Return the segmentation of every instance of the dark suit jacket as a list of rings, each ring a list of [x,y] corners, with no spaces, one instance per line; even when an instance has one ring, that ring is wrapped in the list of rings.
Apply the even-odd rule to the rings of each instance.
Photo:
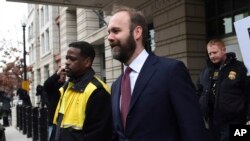
[[[112,84],[112,105],[114,129],[114,141],[187,141],[203,141],[204,130],[205,130],[200,109],[198,103],[198,97],[195,92],[195,89],[185,65],[181,62],[176,60],[158,57],[152,54],[150,54],[142,68],[135,85],[131,100],[129,112],[127,118],[126,128],[124,132],[122,125],[120,111],[120,90],[121,76]]]

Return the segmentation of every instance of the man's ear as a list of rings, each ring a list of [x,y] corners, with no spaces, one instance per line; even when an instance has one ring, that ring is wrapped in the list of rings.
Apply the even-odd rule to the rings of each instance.
[[[141,26],[136,26],[134,30],[134,36],[135,40],[137,40],[141,38],[142,38],[142,32],[143,30]]]
[[[225,47],[223,49],[226,53],[226,47]]]
[[[225,54],[226,52],[226,48],[224,47],[222,47],[222,50]]]
[[[92,61],[90,57],[88,57],[84,59],[84,63],[85,67],[91,67],[92,63]]]

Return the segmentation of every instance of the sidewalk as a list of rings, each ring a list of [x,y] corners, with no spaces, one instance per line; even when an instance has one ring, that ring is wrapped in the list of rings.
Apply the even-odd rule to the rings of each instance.
[[[5,127],[5,133],[6,141],[32,141],[32,136],[31,138],[27,138],[27,134],[23,134],[22,131],[23,130],[18,130],[16,127],[16,107],[12,107],[11,109],[12,113],[12,122],[11,120],[12,126]],[[1,120],[0,118],[0,123],[3,124],[2,118]]]
[[[8,126],[10,127],[5,127],[5,131],[6,141],[32,141],[32,138],[27,138],[27,135],[26,134],[22,134],[22,131],[20,131],[14,127],[12,126]]]

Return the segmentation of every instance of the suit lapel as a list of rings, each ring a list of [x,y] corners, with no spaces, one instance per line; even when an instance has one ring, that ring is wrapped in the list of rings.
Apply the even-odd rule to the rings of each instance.
[[[150,79],[153,75],[156,70],[155,64],[157,63],[157,57],[151,54],[150,54],[148,58],[147,59],[144,64],[136,81],[130,105],[130,110],[131,110],[140,96],[141,96],[142,92],[145,88],[145,87],[150,80]]]
[[[136,103],[136,102],[141,95],[146,86],[150,79],[153,75],[156,70],[155,64],[157,63],[157,57],[156,57],[153,55],[151,53],[145,62],[137,79],[135,85],[131,100],[129,112],[131,110]],[[120,110],[120,90],[122,75],[116,80],[113,87],[112,88],[112,94],[113,112],[115,119],[115,125],[118,129],[118,131],[124,131],[122,124]],[[119,132],[118,135],[119,133],[122,137],[123,134]]]

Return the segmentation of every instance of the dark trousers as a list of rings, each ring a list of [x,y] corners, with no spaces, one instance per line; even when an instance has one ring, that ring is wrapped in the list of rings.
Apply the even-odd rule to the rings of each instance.
[[[209,140],[214,141],[229,141],[229,131],[230,133],[229,128],[229,124],[227,124],[225,125],[220,127],[216,127],[212,126],[212,128],[210,125],[210,129],[208,129],[207,133]]]

